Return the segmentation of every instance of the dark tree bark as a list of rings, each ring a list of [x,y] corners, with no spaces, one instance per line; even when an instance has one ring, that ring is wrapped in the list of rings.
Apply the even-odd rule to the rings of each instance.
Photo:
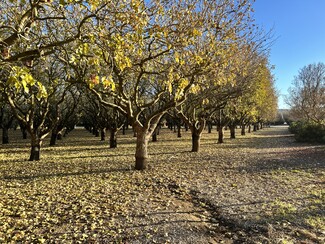
[[[56,145],[56,141],[62,139],[62,134],[63,126],[61,125],[57,125],[52,129],[50,141],[50,146],[52,146]]]
[[[27,139],[27,130],[25,129],[23,129],[22,132],[23,139]]]
[[[206,123],[205,119],[201,119],[198,121],[193,122],[193,124],[189,124],[190,129],[192,134],[192,152],[199,152],[200,146],[200,141],[202,133],[206,125]]]
[[[117,129],[110,129],[110,148],[116,148],[117,146]]]
[[[235,139],[236,138],[235,134],[236,126],[235,125],[231,125],[229,126],[230,132],[230,139]]]
[[[182,137],[181,128],[180,124],[179,126],[178,124],[177,133],[177,137],[180,138]]]
[[[224,142],[223,139],[223,127],[219,125],[218,128],[218,143],[223,143]]]
[[[105,128],[101,128],[101,141],[105,141],[106,139],[106,129]]]
[[[246,127],[243,123],[241,126],[241,135],[244,136],[245,136],[246,133],[245,128]]]
[[[64,134],[63,133],[63,137],[62,135],[62,131],[63,129],[59,131],[57,135],[57,140],[62,140],[62,136],[63,138],[64,137],[68,134],[68,130],[66,130]]]
[[[26,126],[25,126],[21,124],[20,123],[20,128],[22,133],[22,137],[23,139],[27,139],[27,130]]]
[[[52,131],[50,141],[50,146],[52,146],[56,145],[56,142],[58,135],[56,131]]]
[[[157,137],[158,131],[157,133],[157,128],[156,128],[153,133],[152,136],[152,142],[157,142]]]
[[[208,133],[212,133],[212,125],[211,121],[208,121],[207,124],[208,129]]]
[[[99,137],[99,129],[97,127],[93,127],[93,128],[92,132],[95,137]]]
[[[41,141],[36,134],[36,137],[35,135],[31,135],[32,139],[31,140],[31,149],[29,161],[36,161],[40,160]]]
[[[192,134],[192,150],[190,151],[195,152],[199,152],[200,146],[200,139],[201,133],[200,133],[195,129],[194,133],[193,131]]]
[[[2,131],[3,131],[2,138],[2,144],[8,144],[9,142],[9,129],[5,126],[3,126]]]

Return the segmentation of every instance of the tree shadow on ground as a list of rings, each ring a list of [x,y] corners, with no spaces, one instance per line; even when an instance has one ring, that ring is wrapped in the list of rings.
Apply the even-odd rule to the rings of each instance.
[[[124,172],[130,172],[132,168],[128,168],[121,168],[111,169],[113,168],[94,170],[83,171],[73,172],[56,172],[45,174],[47,173],[36,174],[30,175],[26,174],[22,175],[4,175],[2,176],[2,180],[32,180],[40,178],[44,178],[63,177],[75,176],[94,175],[99,175],[107,173]]]
[[[309,150],[303,150],[299,153],[295,152],[295,154],[286,153],[280,154],[282,153],[275,153],[276,157],[268,158],[261,160],[255,160],[248,165],[238,167],[239,171],[245,170],[246,172],[253,173],[269,172],[275,170],[317,170],[315,169],[325,170],[325,152],[321,151]]]

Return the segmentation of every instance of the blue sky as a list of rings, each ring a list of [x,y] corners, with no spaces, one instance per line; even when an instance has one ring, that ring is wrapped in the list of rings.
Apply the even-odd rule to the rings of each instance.
[[[293,79],[298,74],[299,70],[310,63],[325,62],[325,0],[257,0],[254,4],[254,16],[257,24],[267,30],[273,28],[276,41],[271,48],[270,63],[276,66],[274,72],[276,80],[276,86],[281,95],[279,98],[279,108],[287,108],[287,106],[283,101],[283,95],[287,94],[287,91],[290,86]]]

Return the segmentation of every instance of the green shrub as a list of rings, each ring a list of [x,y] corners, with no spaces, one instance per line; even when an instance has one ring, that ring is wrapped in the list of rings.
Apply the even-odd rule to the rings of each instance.
[[[289,131],[294,134],[295,134],[295,139],[299,142],[313,142],[324,143],[325,145],[325,126],[321,124],[318,124],[309,122],[305,122],[297,121],[299,122],[294,122],[290,124]]]
[[[301,129],[303,125],[304,124],[300,121],[296,121],[298,122],[291,122],[289,128],[290,133],[295,134],[297,134]]]

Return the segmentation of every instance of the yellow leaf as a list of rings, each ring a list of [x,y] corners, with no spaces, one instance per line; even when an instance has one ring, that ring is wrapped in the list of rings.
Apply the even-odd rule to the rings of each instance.
[[[47,97],[48,93],[47,95],[47,91],[45,87],[42,83],[38,82],[37,81],[38,88],[38,92],[36,96],[36,97],[39,101],[42,97],[43,98]]]
[[[185,78],[181,78],[180,81],[179,87],[180,89],[184,89],[189,83],[189,81]]]
[[[29,93],[29,88],[27,86],[26,80],[22,79],[21,83],[22,83],[24,90],[24,92]]]
[[[112,78],[112,76],[107,76],[109,77],[103,77],[102,80],[102,84],[103,84],[105,88],[111,88],[112,91],[115,91],[116,87],[114,82]]]
[[[198,55],[196,55],[195,58],[197,64],[199,64],[203,63],[203,58]]]
[[[123,71],[125,68],[130,67],[132,66],[131,61],[131,60],[120,51],[118,52],[117,52],[114,58],[115,61],[117,66],[118,66],[121,71]]]
[[[170,81],[168,84],[168,89],[169,93],[172,93],[172,83]]]
[[[197,94],[200,90],[200,86],[198,85],[194,85],[194,83],[191,87],[191,93]]]
[[[204,98],[202,104],[205,105],[209,103],[209,99],[205,98],[205,100]]]
[[[174,56],[176,63],[179,63],[180,61],[180,56],[178,52],[176,52],[175,51]]]
[[[201,36],[202,35],[201,31],[200,31],[195,28],[193,30],[193,36]]]

